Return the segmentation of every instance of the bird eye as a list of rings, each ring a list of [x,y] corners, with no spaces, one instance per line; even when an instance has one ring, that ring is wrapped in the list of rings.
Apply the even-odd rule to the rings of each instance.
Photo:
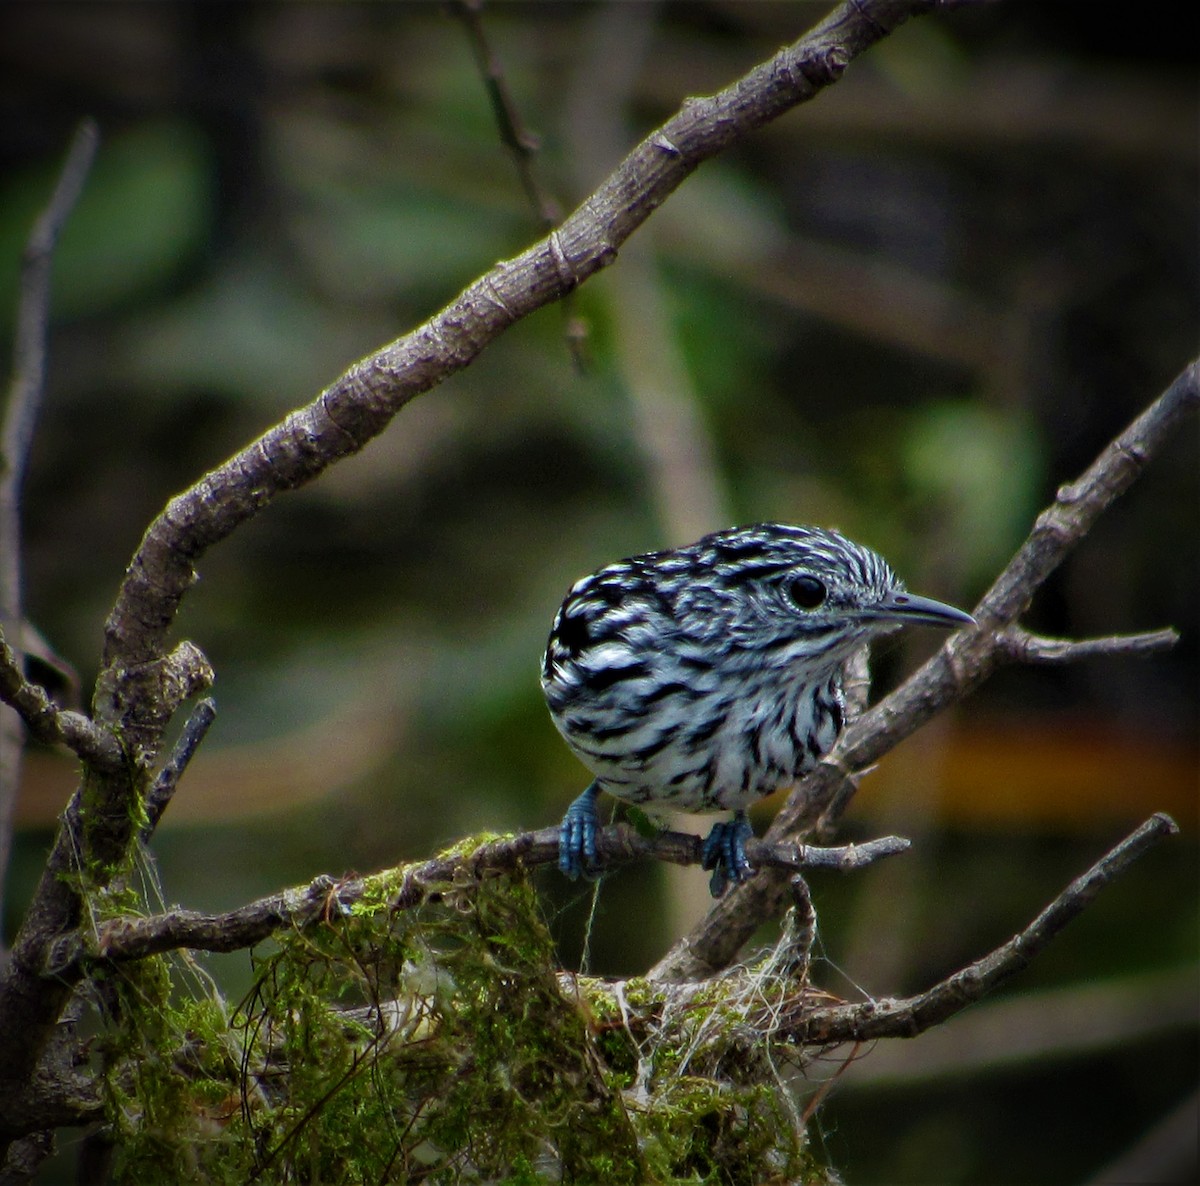
[[[810,576],[800,576],[791,580],[787,586],[787,592],[790,599],[799,609],[811,610],[820,606],[826,598],[827,592],[825,585],[817,578]]]

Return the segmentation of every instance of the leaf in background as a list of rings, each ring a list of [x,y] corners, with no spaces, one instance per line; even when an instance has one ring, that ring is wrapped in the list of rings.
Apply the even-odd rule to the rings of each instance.
[[[1032,424],[1021,414],[967,402],[928,403],[910,417],[900,443],[900,456],[905,476],[919,503],[930,506],[936,518],[946,522],[946,536],[955,541],[960,576],[968,581],[982,581],[1022,538],[1034,513],[1044,474],[1044,452]]]
[[[943,26],[928,22],[912,22],[904,38],[886,38],[871,57],[872,65],[896,87],[900,93],[912,99],[932,100],[945,95],[964,83],[970,69],[969,58],[955,36]]]

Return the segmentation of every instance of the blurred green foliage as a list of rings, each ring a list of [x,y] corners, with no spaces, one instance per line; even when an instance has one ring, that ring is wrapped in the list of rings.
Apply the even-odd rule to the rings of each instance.
[[[899,441],[904,479],[928,521],[945,525],[941,528],[955,541],[957,573],[972,588],[982,587],[996,573],[998,559],[1012,553],[1027,533],[1046,485],[1041,445],[1035,427],[1023,413],[1011,413],[976,402],[930,404],[914,412]]]

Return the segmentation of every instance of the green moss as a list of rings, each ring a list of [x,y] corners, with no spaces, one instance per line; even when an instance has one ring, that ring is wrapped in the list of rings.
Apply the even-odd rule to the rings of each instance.
[[[148,822],[146,799],[149,777],[148,771],[129,769],[121,774],[100,774],[85,766],[83,770],[80,801],[79,891],[83,894],[94,893],[100,888],[125,885],[140,857],[140,848],[135,839]]]
[[[106,995],[119,1022],[106,1031],[98,1045],[104,1068],[101,1080],[114,1154],[113,1181],[157,1185],[204,1178],[217,1183],[243,1180],[252,1162],[224,1121],[240,1104],[232,1086],[236,1083],[238,1060],[225,1008],[215,996],[171,1004],[170,965],[166,959],[154,956],[108,979]],[[219,1167],[219,1173],[208,1175],[208,1166]]]
[[[117,1021],[104,1044],[110,1127],[117,1146],[115,1182],[297,1182],[462,1184],[788,1182],[822,1180],[804,1151],[802,1134],[768,1056],[746,1052],[746,1005],[724,981],[705,989],[702,1004],[674,1009],[662,988],[642,979],[625,982],[621,1000],[601,981],[580,978],[577,998],[563,992],[536,896],[524,874],[427,886],[423,905],[395,912],[390,901],[405,879],[400,871],[370,879],[356,908],[279,937],[256,962],[255,988],[232,1014],[212,997],[174,1001],[170,980],[178,965],[148,959],[114,982]],[[639,1033],[628,1028],[630,1011],[647,1019]]]

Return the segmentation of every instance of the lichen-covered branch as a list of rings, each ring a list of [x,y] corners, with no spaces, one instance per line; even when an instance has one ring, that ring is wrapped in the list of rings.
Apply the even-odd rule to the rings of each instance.
[[[973,612],[978,626],[956,633],[918,672],[882,701],[848,725],[835,747],[794,790],[767,832],[771,840],[798,839],[814,831],[825,840],[854,792],[851,777],[876,761],[925,722],[978,687],[1003,662],[1021,657],[1008,632],[1047,578],[1086,535],[1098,518],[1134,481],[1200,403],[1200,363],[1192,361],[1145,411],[1109,444],[1077,481],[1061,486],[1054,502],[1039,515],[1029,536]],[[697,926],[665,955],[651,974],[659,979],[701,979],[727,966],[761,922],[780,913],[787,889],[783,876],[767,870],[719,900]],[[1034,657],[1043,658],[1046,648],[1030,643]],[[1166,645],[1168,632],[1160,632],[1152,646]],[[1081,653],[1094,653],[1097,644],[1093,643]],[[1143,654],[1148,646],[1143,639],[1137,648]]]

